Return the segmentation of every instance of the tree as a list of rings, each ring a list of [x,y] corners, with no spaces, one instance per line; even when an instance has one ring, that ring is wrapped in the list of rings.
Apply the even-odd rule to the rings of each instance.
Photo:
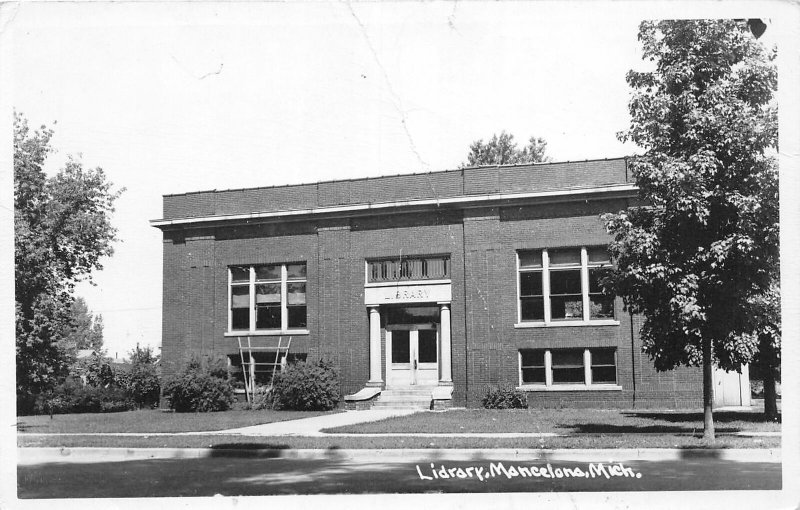
[[[70,323],[63,334],[63,338],[61,342],[65,349],[71,352],[84,349],[91,349],[99,353],[103,352],[103,324],[102,315],[93,316],[89,311],[85,299],[81,297],[76,297],[70,306],[69,313]]]
[[[547,143],[543,138],[531,137],[527,146],[519,149],[513,135],[502,131],[499,136],[495,134],[486,144],[482,139],[474,142],[470,145],[470,150],[466,162],[461,164],[461,168],[484,165],[518,164],[544,162],[550,161],[549,157],[545,154]]]
[[[123,190],[113,191],[101,168],[85,170],[79,160],[70,158],[65,167],[52,177],[46,175],[42,167],[51,149],[50,140],[54,132],[44,126],[31,132],[25,117],[15,112],[14,134],[15,312],[18,410],[29,411],[35,395],[53,386],[66,369],[66,357],[58,345],[69,323],[69,311],[73,301],[72,293],[76,283],[90,278],[91,272],[102,268],[101,258],[113,254],[112,244],[116,239],[116,231],[109,222],[114,202]]]
[[[746,22],[730,20],[684,20],[641,23],[639,33],[644,57],[655,64],[653,71],[628,73],[627,81],[634,91],[629,106],[632,121],[629,129],[618,136],[623,141],[632,141],[647,152],[630,160],[630,169],[639,189],[639,203],[622,212],[603,216],[609,231],[615,236],[610,248],[617,267],[606,283],[608,289],[623,297],[626,309],[645,317],[640,333],[644,351],[651,357],[657,370],[668,370],[680,365],[703,366],[704,438],[714,442],[712,366],[734,371],[753,360],[764,342],[773,344],[780,334],[778,300],[767,297],[778,288],[778,187],[776,162],[769,152],[777,146],[777,113],[773,98],[776,85],[775,51],[767,52],[748,31]]]

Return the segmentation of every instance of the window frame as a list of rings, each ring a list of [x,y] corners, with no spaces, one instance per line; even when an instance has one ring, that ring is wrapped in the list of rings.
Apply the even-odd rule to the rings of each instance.
[[[250,264],[233,264],[227,267],[228,281],[228,299],[227,304],[228,322],[225,336],[303,334],[308,334],[308,261],[295,261],[297,262]],[[256,328],[257,311],[256,296],[256,286],[260,284],[276,284],[279,280],[256,280],[256,268],[262,266],[280,266],[280,295],[281,321],[280,328]],[[306,287],[306,327],[289,328],[288,301],[288,283],[303,283]],[[249,329],[233,329],[232,295],[233,287],[247,285],[249,289]],[[306,269],[305,278],[288,278],[288,269],[289,265],[305,265]],[[247,268],[249,272],[249,279],[247,283],[241,282],[233,282],[233,267],[242,268]]]
[[[589,284],[589,269],[603,267],[605,264],[589,263],[588,258],[588,248],[597,248],[601,246],[580,247],[521,249],[516,250],[516,283],[517,321],[514,328],[558,327],[569,326],[620,325],[615,298],[612,307],[612,318],[591,318],[591,302]],[[578,265],[562,266],[551,269],[550,260],[550,252],[560,249],[567,249],[580,250],[580,268],[582,315],[579,319],[568,318],[562,319],[552,317],[550,274],[557,271],[578,269]],[[544,303],[544,320],[522,320],[522,273],[539,272],[542,276],[542,295]],[[524,252],[541,252],[542,268],[521,268],[519,255]]]
[[[525,391],[621,391],[623,387],[619,386],[619,371],[618,348],[604,346],[602,347],[569,348],[561,349],[532,349],[524,348],[518,349],[518,389]],[[582,351],[584,375],[584,383],[553,383],[553,372],[552,357],[553,351]],[[609,382],[593,382],[592,377],[592,351],[609,350],[613,353],[615,379],[613,383]],[[523,351],[544,351],[544,359],[545,383],[523,382]]]

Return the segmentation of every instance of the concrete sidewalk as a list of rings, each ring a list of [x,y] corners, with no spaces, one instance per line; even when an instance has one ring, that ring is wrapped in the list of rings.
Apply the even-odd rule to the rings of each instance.
[[[388,418],[409,415],[421,411],[414,409],[388,409],[384,410],[370,409],[371,410],[352,411],[323,415],[295,420],[285,421],[205,433],[203,434],[220,434],[254,436],[328,436],[320,431],[324,429],[382,420]]]

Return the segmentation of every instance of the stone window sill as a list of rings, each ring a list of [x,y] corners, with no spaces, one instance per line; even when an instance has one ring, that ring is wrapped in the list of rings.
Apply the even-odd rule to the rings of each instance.
[[[618,385],[606,384],[584,385],[586,384],[575,384],[565,385],[554,385],[550,386],[540,385],[526,385],[518,386],[517,390],[528,392],[554,392],[577,391],[621,391],[622,387]]]
[[[303,335],[309,335],[310,331],[306,329],[298,329],[296,330],[286,330],[282,331],[278,330],[260,331],[241,331],[225,332],[223,336],[227,337],[252,336],[280,336]]]
[[[518,329],[537,328],[573,327],[600,326],[619,326],[621,322],[611,319],[606,320],[576,321],[554,321],[549,323],[539,322],[526,322],[514,324],[514,328]]]

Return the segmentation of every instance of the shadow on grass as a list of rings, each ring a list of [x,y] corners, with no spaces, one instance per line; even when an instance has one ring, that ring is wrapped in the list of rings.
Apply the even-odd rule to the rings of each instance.
[[[627,417],[634,417],[671,422],[698,422],[702,423],[704,417],[702,412],[659,412],[623,412],[622,414]],[[715,423],[743,422],[752,423],[770,423],[773,421],[765,418],[764,413],[740,411],[718,411],[713,414]],[[778,414],[777,422],[781,423],[781,413]]]
[[[34,425],[18,420],[15,425],[17,432],[29,432],[34,429],[41,428],[45,427],[42,425]]]
[[[650,422],[640,423],[606,424],[602,423],[586,423],[558,424],[555,428],[570,429],[578,433],[601,434],[624,434],[628,433],[653,434],[702,434],[703,428],[703,412],[662,412],[656,411],[642,412],[628,411],[620,413],[624,418],[646,420]],[[717,433],[731,433],[740,432],[748,429],[739,425],[745,423],[773,423],[761,413],[729,411],[714,412],[715,428]],[[780,414],[776,422],[781,423]]]
[[[557,425],[557,428],[570,429],[576,433],[595,434],[698,434],[702,434],[703,430],[702,424],[695,427],[689,426],[649,425],[620,425],[589,423],[576,423],[578,424],[561,425]],[[716,427],[716,433],[730,433],[742,431],[736,427]]]

